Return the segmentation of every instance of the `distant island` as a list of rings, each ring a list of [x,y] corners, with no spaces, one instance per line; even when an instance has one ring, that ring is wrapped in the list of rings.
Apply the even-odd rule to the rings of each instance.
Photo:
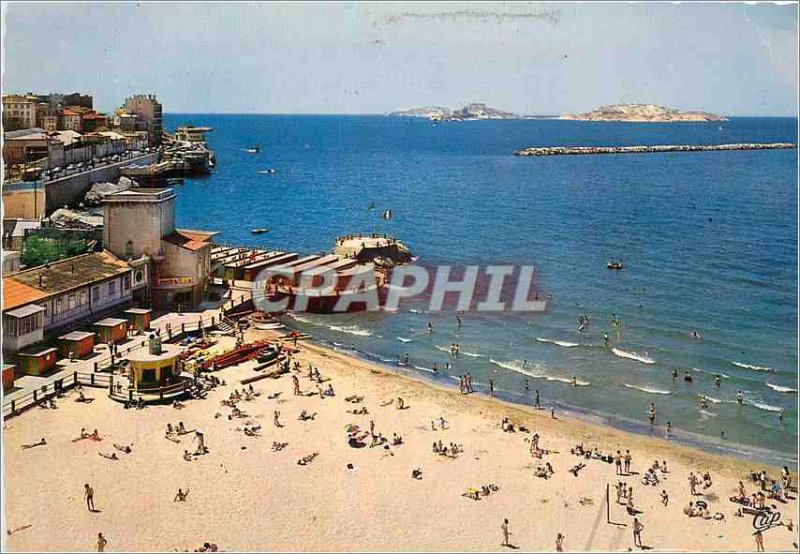
[[[682,111],[672,108],[649,104],[616,104],[618,105],[603,106],[593,111],[587,113],[562,115],[559,119],[589,121],[653,122],[707,121],[727,121],[726,117],[701,111]]]
[[[524,117],[516,114],[487,106],[485,103],[470,103],[459,109],[450,109],[445,107],[435,106],[430,106],[392,112],[388,116],[399,117],[409,117],[426,118],[433,121],[453,121],[476,120],[499,119],[521,119]]]

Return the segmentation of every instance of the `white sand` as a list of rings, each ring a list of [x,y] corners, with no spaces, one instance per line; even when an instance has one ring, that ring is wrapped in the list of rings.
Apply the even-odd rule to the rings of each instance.
[[[182,411],[164,405],[129,411],[107,398],[103,389],[84,389],[97,400],[88,405],[73,402],[74,391],[53,410],[34,409],[6,422],[4,437],[6,530],[32,525],[4,538],[6,548],[16,551],[94,550],[98,531],[108,539],[107,551],[193,550],[209,540],[225,550],[499,551],[502,518],[509,518],[512,543],[524,550],[554,550],[556,533],[565,533],[565,550],[627,550],[633,546],[630,517],[622,506],[611,504],[611,518],[627,527],[606,524],[605,485],[616,483],[615,466],[591,460],[575,479],[567,470],[581,460],[568,451],[577,442],[604,450],[631,449],[634,471],[641,471],[655,459],[668,461],[671,471],[659,487],[643,486],[639,475],[625,478],[633,487],[645,544],[658,550],[755,550],[751,517],[734,518],[735,505],[728,501],[748,467],[742,462],[712,456],[657,440],[568,419],[550,420],[548,411],[533,412],[475,395],[466,396],[386,372],[375,366],[314,345],[301,343],[302,389],[317,390],[305,375],[310,360],[336,388],[335,398],[293,397],[291,376],[255,382],[260,398],[239,404],[262,428],[260,439],[234,431],[246,421],[226,419],[231,410],[218,403],[253,372],[251,363],[218,372],[228,385],[213,390],[205,401],[189,401]],[[681,511],[689,501],[688,471],[711,472],[714,482],[706,498],[712,512],[723,512],[725,522],[686,518]],[[538,432],[541,446],[559,452],[545,457],[556,471],[549,481],[534,477],[525,433],[504,433],[499,426],[504,414]],[[398,432],[406,442],[397,448],[349,448],[344,427],[352,421],[368,430],[371,418],[385,437]],[[183,450],[196,448],[187,434],[178,445],[163,438],[166,422],[204,430],[210,453],[190,463],[182,459]],[[790,551],[798,533],[781,526],[764,532],[765,549]],[[447,460],[431,452],[433,441],[463,443],[465,453]],[[468,488],[492,483],[501,490],[477,501],[460,496]],[[82,427],[99,430],[104,441],[71,443]],[[83,500],[83,483],[92,484],[99,513],[88,513]],[[779,506],[784,520],[797,522],[797,501]],[[411,409],[379,406],[380,402],[402,396]],[[442,416],[450,423],[447,430],[431,431],[430,420]],[[303,422],[296,419],[302,408],[318,413],[315,421]],[[178,487],[191,490],[186,503],[172,502]],[[309,466],[298,466],[296,460],[312,452],[321,453]],[[34,442],[46,436],[48,445],[23,451],[19,445]],[[134,444],[131,455],[115,451],[112,444]],[[284,429],[273,427],[273,410],[281,410]],[[346,403],[344,397],[354,394],[366,396],[362,404]],[[273,440],[290,443],[282,452],[271,452]],[[350,415],[345,410],[368,406],[369,415]],[[117,452],[120,462],[99,457],[98,452]],[[670,494],[669,507],[659,504],[662,487]],[[410,478],[414,467],[424,470],[421,481]],[[267,400],[267,393],[282,391],[278,400]],[[580,505],[583,497],[591,499],[592,505]],[[745,481],[749,494],[755,486]]]

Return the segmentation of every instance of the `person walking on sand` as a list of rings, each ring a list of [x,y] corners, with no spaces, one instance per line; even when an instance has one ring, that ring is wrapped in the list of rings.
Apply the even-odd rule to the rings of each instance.
[[[104,550],[108,542],[103,535],[101,531],[99,534],[98,532],[97,542],[96,544],[97,552],[104,552]]]
[[[295,396],[300,395],[300,388],[299,379],[296,375],[292,375],[292,377],[294,388],[294,394]]]
[[[95,512],[95,507],[93,499],[94,495],[94,491],[92,487],[91,487],[87,482],[84,487],[84,497],[87,505],[87,509],[91,512]]]
[[[510,534],[509,529],[509,523],[508,519],[504,519],[503,523],[501,524],[501,528],[503,535],[503,539],[502,546],[509,547],[510,545],[509,538]]]
[[[638,518],[634,518],[633,527],[634,546],[636,546],[640,548],[644,548],[642,544],[641,533],[644,528],[644,526],[639,522]]]
[[[626,452],[624,456],[624,473],[626,474],[630,474],[630,472],[632,457],[629,450],[626,450]]]
[[[757,552],[764,552],[763,540],[763,536],[761,530],[757,530],[754,534],[756,545]]]
[[[538,389],[535,391],[534,405],[535,409],[540,409],[540,397]]]
[[[669,497],[665,489],[663,489],[661,495],[661,501],[664,507],[668,507]]]
[[[623,474],[622,469],[622,456],[620,451],[618,450],[614,459],[615,464],[616,472],[617,475],[621,475]]]
[[[493,379],[490,379],[489,382],[489,386],[490,396],[494,397],[494,384]]]
[[[556,540],[556,552],[563,552],[563,541],[565,537],[560,533],[558,533]]]
[[[689,480],[691,495],[697,495],[696,488],[698,481],[697,477],[695,476],[693,472],[690,472],[688,479]]]

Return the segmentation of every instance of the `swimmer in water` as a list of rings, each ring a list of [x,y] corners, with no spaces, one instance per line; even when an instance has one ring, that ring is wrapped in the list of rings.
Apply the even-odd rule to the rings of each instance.
[[[606,347],[608,344],[608,334],[606,333],[604,333],[604,338],[603,336],[604,344]]]
[[[719,374],[715,374],[714,378],[715,380],[715,384],[716,388],[720,388],[721,384],[721,378]]]
[[[739,405],[743,405],[744,401],[744,396],[742,391],[740,389],[737,393],[737,401]]]
[[[432,322],[428,322],[428,331],[429,333],[433,333],[434,332],[434,328]]]
[[[572,381],[572,385],[573,387],[577,387],[578,385],[576,376],[573,376]]]

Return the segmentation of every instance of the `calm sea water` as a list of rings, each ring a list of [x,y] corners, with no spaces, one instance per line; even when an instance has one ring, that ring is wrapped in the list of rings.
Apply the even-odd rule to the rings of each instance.
[[[529,405],[537,388],[543,404],[640,432],[663,435],[663,425],[670,420],[679,440],[740,455],[754,455],[775,462],[797,459],[797,151],[725,152],[541,158],[515,158],[512,151],[526,146],[672,144],[797,141],[795,118],[742,118],[723,123],[633,124],[533,120],[463,122],[434,125],[428,121],[369,116],[167,115],[167,127],[189,123],[214,127],[208,138],[219,163],[214,175],[179,186],[178,223],[182,226],[222,231],[219,241],[310,252],[329,250],[336,235],[361,231],[389,232],[403,240],[426,265],[445,263],[459,265],[499,262],[536,265],[539,287],[553,296],[546,314],[467,314],[459,330],[453,313],[425,314],[423,303],[401,305],[399,312],[334,316],[302,315],[292,323],[322,339],[387,364],[408,353],[415,368],[401,370],[456,386],[458,374],[470,371],[479,384],[493,379],[499,396]],[[617,356],[602,344],[605,332],[618,349],[647,355],[652,365]],[[651,431],[644,415],[650,402],[656,402],[660,427]],[[604,265],[611,256],[624,257],[626,270],[609,272]],[[432,376],[429,369],[451,361],[451,375]],[[622,318],[623,329],[618,343],[610,319],[612,313]],[[576,330],[578,314],[589,314],[591,324],[583,333]],[[698,406],[697,394],[707,394],[713,402],[705,411]],[[447,347],[460,342],[462,356],[451,360]],[[393,221],[379,219],[382,209],[393,209]],[[267,235],[250,235],[253,227],[269,228]],[[721,388],[714,387],[713,373],[723,375]],[[736,403],[738,389],[745,393],[745,406]],[[692,341],[687,335],[696,329],[704,339]],[[690,385],[681,379],[687,370],[695,378]],[[261,145],[261,154],[245,153],[253,145]],[[570,387],[573,375],[587,386]],[[433,335],[425,332],[429,320],[436,327]],[[783,427],[779,423],[779,410],[785,410]],[[673,383],[673,369],[682,376]]]

